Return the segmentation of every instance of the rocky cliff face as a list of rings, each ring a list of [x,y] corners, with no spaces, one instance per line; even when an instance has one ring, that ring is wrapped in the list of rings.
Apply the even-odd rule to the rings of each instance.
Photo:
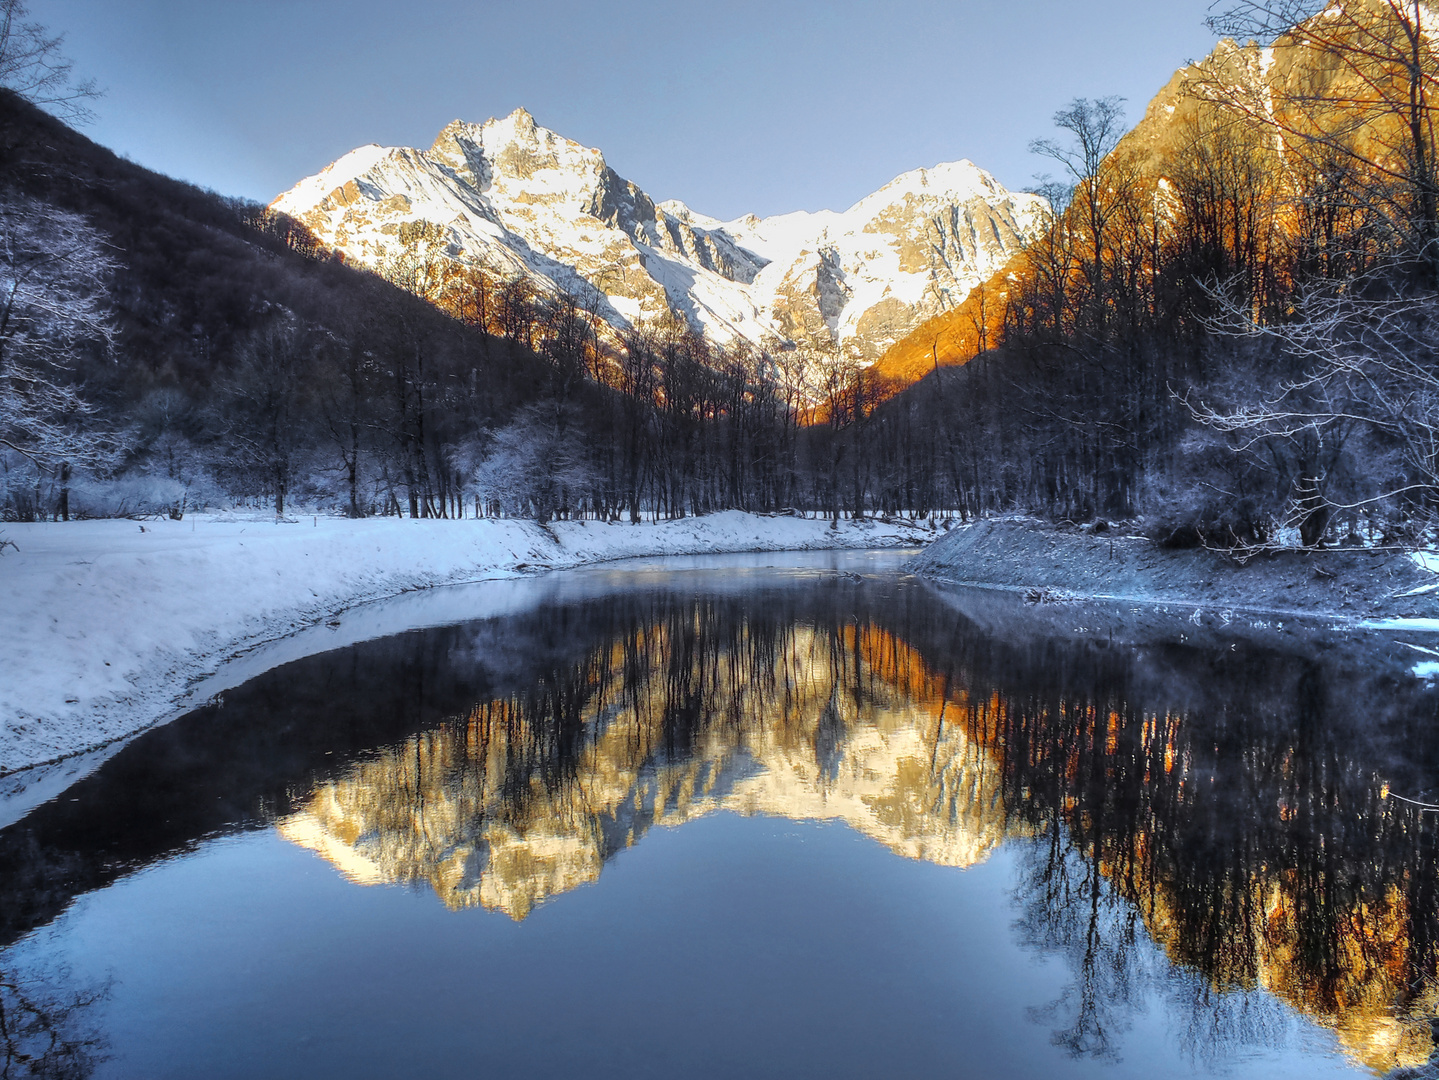
[[[395,253],[403,224],[425,220],[444,229],[444,257],[504,277],[525,276],[547,295],[565,291],[598,295],[600,316],[619,331],[668,314],[681,316],[718,345],[742,341],[764,348],[840,346],[871,361],[920,322],[956,304],[1037,234],[1048,207],[1037,196],[1011,193],[968,161],[908,172],[842,214],[829,211],[719,222],[676,202],[657,204],[642,190],[612,171],[602,155],[541,127],[522,109],[505,119],[447,125],[429,150],[362,146],[275,199],[272,207],[298,219],[353,262],[377,268]]]

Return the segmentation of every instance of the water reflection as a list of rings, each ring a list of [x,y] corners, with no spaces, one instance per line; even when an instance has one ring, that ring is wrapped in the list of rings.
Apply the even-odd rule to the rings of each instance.
[[[963,692],[947,695],[914,649],[875,625],[829,625],[747,617],[740,601],[704,600],[686,606],[656,603],[631,613],[619,634],[519,693],[478,704],[461,719],[415,736],[319,787],[280,827],[286,837],[321,852],[356,882],[425,882],[452,908],[481,904],[522,920],[539,901],[596,879],[607,859],[657,825],[675,825],[717,810],[846,823],[901,855],[961,868],[979,861],[1008,834],[995,757],[961,719],[972,711]]]
[[[106,1059],[107,1040],[96,1026],[92,1010],[108,993],[107,985],[76,986],[67,971],[18,973],[0,969],[0,1078],[32,1077],[47,1080],[79,1080],[92,1074],[96,1065]]]
[[[1006,843],[1023,852],[1015,927],[1029,947],[1068,965],[1070,986],[1032,1014],[1075,1057],[1110,1059],[1133,1014],[1158,994],[1175,1007],[1192,1058],[1221,1057],[1226,1045],[1275,1046],[1286,1036],[1284,1003],[1334,1031],[1351,1058],[1378,1073],[1423,1066],[1435,1048],[1430,1024],[1439,1009],[1439,821],[1387,792],[1432,797],[1439,758],[1436,694],[1371,639],[1173,642],[1174,633],[1130,646],[1054,633],[1018,601],[938,593],[917,582],[827,575],[794,586],[666,581],[571,597],[530,615],[417,634],[305,661],[229,695],[227,704],[140,740],[62,799],[0,834],[0,908],[7,940],[49,920],[75,895],[221,832],[274,826],[360,884],[400,883],[432,891],[449,908],[484,907],[523,921],[539,904],[599,878],[608,860],[657,826],[672,827],[719,810],[844,823],[906,858],[967,868]]]
[[[1428,1060],[1435,1007],[1435,830],[1418,810],[1385,798],[1386,774],[1352,722],[1402,692],[1376,673],[1335,671],[1314,659],[1236,648],[1217,657],[1174,648],[1116,654],[996,656],[992,643],[960,640],[958,652],[926,653],[871,613],[834,605],[828,620],[770,605],[758,612],[739,598],[651,599],[608,606],[614,630],[525,689],[479,703],[449,723],[417,734],[317,786],[279,826],[286,837],[322,853],[355,881],[425,883],[452,909],[478,904],[523,919],[537,903],[598,878],[607,859],[656,825],[672,826],[716,810],[842,821],[905,857],[967,867],[1007,840],[1033,838],[1020,900],[1022,933],[1037,947],[1065,956],[1076,969],[1073,991],[1038,1014],[1074,1055],[1109,1055],[1112,1031],[1162,975],[1140,971],[1140,933],[1159,943],[1171,961],[1204,974],[1210,988],[1189,1009],[1196,1048],[1217,1033],[1263,1045],[1275,1021],[1249,990],[1262,987],[1335,1031],[1355,1058],[1379,1072]]]

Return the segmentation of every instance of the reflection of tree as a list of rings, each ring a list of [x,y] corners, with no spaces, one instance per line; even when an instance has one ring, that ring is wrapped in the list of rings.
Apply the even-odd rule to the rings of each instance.
[[[805,620],[785,608],[757,613],[739,598],[702,598],[677,604],[642,599],[607,601],[605,614],[628,608],[611,637],[547,670],[518,692],[478,703],[464,717],[356,765],[350,775],[320,786],[280,828],[288,838],[322,852],[356,881],[425,882],[453,908],[478,904],[524,918],[536,903],[598,877],[605,861],[659,824],[673,825],[717,810],[845,821],[900,853],[952,865],[968,865],[984,857],[1006,832],[992,763],[958,725],[946,725],[940,689],[917,652],[858,613],[839,609]]]
[[[72,895],[217,832],[283,818],[291,838],[325,852],[358,880],[424,883],[451,905],[485,904],[521,917],[536,903],[598,876],[605,860],[659,824],[675,824],[716,809],[846,821],[904,856],[967,866],[1007,838],[1026,847],[1017,926],[1027,942],[1069,965],[1071,986],[1036,1015],[1071,1052],[1101,1059],[1119,1054],[1135,1010],[1162,999],[1193,1058],[1223,1060],[1234,1047],[1271,1046],[1286,1034],[1293,1008],[1336,1031],[1349,1054],[1380,1072],[1425,1062],[1434,1045],[1428,1022],[1439,1010],[1439,820],[1384,798],[1385,787],[1433,801],[1439,761],[1434,692],[1363,648],[1289,654],[1242,645],[1222,653],[1175,647],[1131,648],[982,631],[917,588],[888,591],[831,578],[793,591],[713,593],[673,584],[556,604],[532,615],[406,637],[301,664],[288,679],[228,694],[226,709],[139,740],[62,799],[0,834],[0,931],[15,936],[54,917]]]
[[[1201,975],[1208,988],[1175,999],[1191,1010],[1188,1030],[1198,1057],[1218,1040],[1269,1041],[1277,1027],[1249,992],[1263,986],[1337,1032],[1351,1054],[1382,1070],[1424,1059],[1432,1046],[1428,1025],[1436,1000],[1435,822],[1383,797],[1386,779],[1370,765],[1388,686],[1358,684],[1311,660],[1260,653],[1229,660],[1224,689],[1205,691],[1203,669],[1192,670],[1183,712],[1137,708],[1136,671],[1124,664],[1105,665],[1045,693],[1019,692],[996,701],[998,744],[1004,747],[1006,802],[1048,842],[1022,886],[1023,927],[1030,942],[1067,958],[1076,983],[1050,1010],[1061,1026],[1056,1039],[1078,1054],[1105,1055],[1124,1011],[1146,995],[1133,989],[1142,966],[1134,953],[1137,918],[1174,961]],[[1432,753],[1427,736],[1409,745],[1414,756]],[[1349,709],[1369,701],[1370,715],[1355,717]],[[1178,656],[1185,666],[1203,658]]]
[[[838,589],[834,606],[667,594],[618,599],[569,611],[552,632],[591,644],[545,662],[528,682],[318,788],[286,826],[292,838],[326,852],[358,880],[427,882],[450,905],[486,904],[522,918],[535,903],[598,876],[604,861],[658,824],[673,824],[715,809],[841,818],[906,855],[967,866],[1002,838],[1033,838],[1018,927],[1028,943],[1064,959],[1074,974],[1066,993],[1037,1014],[1073,1054],[1115,1057],[1134,1011],[1159,996],[1175,1011],[1194,1059],[1219,1058],[1236,1045],[1270,1045],[1282,1035],[1284,1013],[1266,991],[1334,1030],[1354,1057],[1381,1070],[1425,1060],[1432,1046],[1427,1023],[1436,1003],[1435,824],[1382,796],[1387,781],[1422,794],[1422,777],[1439,748],[1424,724],[1434,705],[1419,683],[1399,686],[1381,668],[1250,649],[1215,655],[1188,649],[1111,650],[1039,640],[1015,646],[936,619],[933,607],[869,609]],[[1401,745],[1411,764],[1386,761],[1384,743]]]
[[[1015,899],[1020,914],[1016,924],[1023,944],[1064,961],[1072,979],[1057,999],[1030,1011],[1033,1021],[1052,1027],[1052,1041],[1073,1056],[1112,1060],[1119,1058],[1119,1037],[1129,1028],[1132,1016],[1157,999],[1165,1001],[1176,1020],[1181,1050],[1193,1061],[1213,1066],[1222,1064],[1236,1047],[1260,1048],[1281,1046],[1287,1022],[1283,1008],[1273,996],[1242,987],[1217,987],[1206,972],[1172,968],[1149,937],[1137,907],[1120,895],[1100,864],[1075,848],[1063,825],[1056,824],[1027,846]]]
[[[1168,981],[1168,995],[1173,1015],[1184,1020],[1177,1033],[1180,1049],[1190,1060],[1216,1071],[1224,1064],[1224,1052],[1236,1047],[1274,1049],[1283,1046],[1290,1022],[1286,1009],[1273,996],[1256,990],[1233,988],[1219,990],[1200,973],[1178,973]]]
[[[1047,953],[1060,953],[1076,976],[1057,1000],[1030,1012],[1035,1021],[1054,1025],[1052,1041],[1075,1057],[1118,1058],[1114,1037],[1128,1028],[1128,1015],[1137,1009],[1150,988],[1143,977],[1138,952],[1143,943],[1134,909],[1116,898],[1103,881],[1097,866],[1080,856],[1064,839],[1060,828],[1054,827],[1032,847],[1032,857],[1017,893],[1020,915],[1017,925],[1024,943]]]
[[[90,1026],[89,1009],[108,995],[108,987],[63,990],[41,976],[0,970],[0,1079],[9,1080],[25,1077],[71,1080],[88,1077],[105,1057],[106,1040]],[[56,977],[63,983],[66,973],[62,972]]]

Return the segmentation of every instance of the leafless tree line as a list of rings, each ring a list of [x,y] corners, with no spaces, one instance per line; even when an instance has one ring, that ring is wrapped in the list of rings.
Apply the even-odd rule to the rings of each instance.
[[[246,332],[210,357],[208,386],[157,386],[134,400],[96,390],[126,348],[106,302],[117,261],[96,229],[35,199],[16,195],[0,202],[4,276],[11,297],[0,324],[7,515],[69,517],[71,476],[105,477],[113,508],[181,515],[195,505],[236,497],[262,501],[282,517],[298,501],[333,505],[352,515],[590,517],[612,520],[683,516],[726,508],[858,515],[949,507],[942,485],[891,482],[868,447],[883,389],[858,361],[839,352],[716,347],[681,318],[666,318],[617,334],[600,319],[598,294],[590,288],[544,295],[527,279],[459,265],[444,251],[445,230],[424,221],[405,227],[379,275],[403,291],[377,292],[355,320],[353,308],[303,316],[285,304],[265,301]],[[294,223],[243,208],[251,225],[314,258],[325,257]],[[402,294],[416,294],[452,318],[431,317]],[[106,512],[92,503],[82,499],[77,513]]]
[[[131,483],[138,504],[182,514],[194,502],[237,497],[266,501],[281,515],[297,501],[337,505],[349,513],[449,517],[493,514],[638,520],[732,508],[846,515],[1034,511],[1065,519],[1142,518],[1160,538],[1246,550],[1367,538],[1412,543],[1439,513],[1433,314],[1439,293],[1439,218],[1431,108],[1437,64],[1422,3],[1364,0],[1324,10],[1276,2],[1242,4],[1216,17],[1216,28],[1254,33],[1265,48],[1223,48],[1189,75],[1161,148],[1124,139],[1121,101],[1078,99],[1055,115],[1060,135],[1033,145],[1064,174],[1046,183],[1058,211],[1011,281],[970,298],[981,355],[902,391],[836,346],[717,347],[679,317],[613,331],[600,292],[577,278],[569,290],[540,291],[530,278],[453,258],[445,227],[419,220],[402,228],[381,276],[450,316],[445,326],[380,293],[359,310],[265,301],[233,339],[200,342],[205,385],[153,385],[137,398],[89,392],[107,357],[125,349],[106,320],[102,294],[115,258],[85,221],[23,196],[6,196],[4,274],[15,312],[0,332],[7,515],[67,515],[71,479],[81,471]],[[317,261],[328,257],[300,225],[252,207],[234,208],[258,234]]]
[[[1256,48],[1224,47],[1189,72],[1162,147],[1121,137],[1117,99],[1076,100],[1054,117],[1065,138],[1033,145],[1067,172],[1050,231],[1028,252],[991,347],[964,369],[944,372],[961,457],[970,456],[971,502],[982,510],[1017,506],[1063,518],[1142,517],[1161,538],[1247,550],[1371,538],[1410,543],[1432,525],[1439,502],[1434,453],[1435,312],[1439,299],[1439,178],[1435,167],[1434,97],[1439,71],[1427,6],[1396,0],[1300,5],[1275,1],[1241,4],[1214,17],[1215,28],[1261,39]]]

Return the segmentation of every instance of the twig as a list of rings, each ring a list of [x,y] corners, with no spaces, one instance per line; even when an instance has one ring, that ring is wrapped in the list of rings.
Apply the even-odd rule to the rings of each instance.
[[[1428,803],[1422,802],[1402,796],[1386,791],[1385,794],[1388,798],[1395,799],[1405,803],[1419,808],[1423,811],[1439,811],[1439,804]]]

